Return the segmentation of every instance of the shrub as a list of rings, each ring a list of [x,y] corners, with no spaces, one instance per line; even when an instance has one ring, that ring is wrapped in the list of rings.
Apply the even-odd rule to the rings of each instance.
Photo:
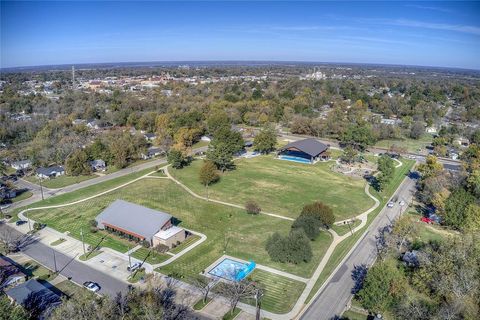
[[[98,228],[91,226],[90,229],[91,234],[92,233],[96,233],[98,230]]]
[[[256,215],[260,213],[261,211],[261,209],[259,205],[254,201],[247,201],[246,205],[245,203],[245,208],[248,214],[252,214]]]
[[[43,229],[45,226],[45,224],[40,224],[42,223],[35,222],[33,225],[33,229],[38,231],[39,230]]]
[[[142,246],[143,246],[147,248],[151,247],[150,246],[150,243],[146,240],[144,240],[141,242]]]
[[[91,219],[93,220],[90,220],[90,225],[93,227],[97,228],[98,227],[98,223],[95,219]]]

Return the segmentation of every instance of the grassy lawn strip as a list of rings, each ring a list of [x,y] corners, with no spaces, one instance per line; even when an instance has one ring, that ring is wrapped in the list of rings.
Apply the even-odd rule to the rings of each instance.
[[[399,147],[406,148],[408,152],[418,153],[418,149],[424,150],[426,146],[430,145],[433,140],[433,134],[425,133],[418,139],[405,138],[400,140],[384,140],[378,141],[374,146],[384,148],[388,148],[392,145],[395,145]]]
[[[377,192],[370,188],[370,192],[380,200],[380,206],[374,211],[368,215],[367,223],[366,226],[341,242],[335,249],[320,275],[312,290],[307,298],[306,303],[308,303],[331,273],[360,238],[373,220],[383,208],[393,193],[398,187],[405,177],[405,176],[413,166],[415,162],[414,160],[401,159],[403,165],[395,170],[394,177],[387,187],[380,193]]]
[[[355,220],[354,223],[349,224],[337,225],[333,225],[332,228],[337,234],[341,236],[347,233],[348,233],[352,232],[349,230],[352,230],[359,225],[360,225],[361,221],[362,220]]]
[[[194,304],[193,309],[197,311],[199,311],[201,310],[213,300],[209,298],[208,297],[204,303],[203,299],[202,297],[199,301]]]
[[[51,246],[56,246],[66,241],[67,240],[63,238],[59,238],[61,239],[58,239],[50,243]]]
[[[275,159],[271,155],[266,156],[260,156],[250,159],[240,159],[236,161],[236,170],[223,173],[219,182],[209,187],[209,193],[211,198],[236,204],[243,205],[249,200],[255,200],[264,211],[280,214],[294,218],[298,216],[303,206],[307,203],[315,201],[321,201],[329,205],[333,210],[337,220],[341,220],[358,215],[373,205],[373,201],[364,193],[365,180],[352,178],[332,171],[330,168],[334,162],[320,162],[314,165],[297,163]],[[198,173],[203,162],[202,160],[196,160],[189,166],[179,170],[169,169],[170,173],[199,195],[206,195],[205,187],[199,183]]]
[[[143,268],[132,273],[132,274],[128,279],[127,281],[131,283],[135,283],[139,281],[140,279],[145,277],[146,275],[145,269]]]
[[[183,242],[179,245],[169,251],[171,253],[176,254],[182,251],[200,239],[201,237],[197,235],[194,235],[192,234]]]
[[[55,288],[60,291],[69,298],[74,298],[82,293],[91,293],[84,288],[68,280],[65,280],[55,285]]]
[[[143,261],[147,256],[146,262],[152,264],[157,264],[167,260],[172,257],[166,254],[162,254],[154,250],[151,250],[144,247],[143,247],[131,253],[131,256],[139,260]]]
[[[348,310],[343,313],[342,318],[345,318],[351,320],[366,320],[368,316],[358,312],[356,312],[352,310]]]
[[[82,261],[85,261],[90,259],[102,253],[103,252],[98,250],[96,251],[88,253],[90,252],[85,253],[87,254],[83,254],[78,258]]]
[[[30,191],[26,191],[24,192],[23,192],[17,196],[15,198],[11,199],[12,204],[13,203],[24,200],[29,198],[34,194]]]
[[[52,271],[46,268],[32,259],[21,264],[21,270],[30,278],[48,279],[52,274]]]
[[[74,184],[87,180],[97,177],[96,175],[80,176],[71,176],[64,175],[51,179],[47,179],[43,180],[42,185],[47,188],[52,189],[56,189],[65,187]],[[33,183],[38,185],[40,184],[38,178],[34,176],[28,176],[30,177],[25,177],[25,181],[26,180]]]
[[[262,284],[265,288],[264,296],[262,298],[262,309],[272,312],[281,314],[290,311],[305,287],[305,283],[301,282],[282,276],[258,269],[255,269],[253,273],[249,277],[251,280]],[[243,302],[256,306],[253,298]]]
[[[222,320],[232,320],[238,316],[241,311],[241,309],[240,308],[236,308],[233,310],[233,314],[230,310],[222,317]]]

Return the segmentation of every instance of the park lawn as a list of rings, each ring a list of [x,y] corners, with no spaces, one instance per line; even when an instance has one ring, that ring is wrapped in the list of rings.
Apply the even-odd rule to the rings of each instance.
[[[97,177],[96,175],[80,176],[73,176],[63,175],[58,177],[50,179],[44,179],[42,183],[43,187],[50,189],[57,189],[61,188],[87,180]],[[34,176],[29,176],[24,179],[30,182],[39,185],[40,183],[38,178]]]
[[[419,153],[418,149],[421,149],[421,151],[425,151],[426,146],[430,146],[434,138],[432,134],[425,133],[418,139],[414,139],[408,138],[393,140],[394,139],[382,140],[378,141],[375,145],[375,147],[387,148],[388,149],[391,145],[395,145],[399,147],[406,148],[408,152],[415,153]]]
[[[237,169],[222,174],[219,182],[209,187],[209,197],[215,199],[240,205],[244,205],[247,201],[252,200],[257,202],[263,211],[295,218],[299,215],[304,205],[316,201],[321,201],[330,206],[333,210],[337,220],[343,220],[357,215],[371,207],[375,203],[364,192],[365,181],[361,179],[356,179],[331,171],[330,167],[333,162],[320,162],[314,165],[297,163],[275,159],[271,156],[259,156],[251,159],[240,159],[235,162]],[[192,162],[190,166],[178,170],[169,168],[170,173],[199,195],[206,195],[205,187],[199,183],[198,174],[203,161],[197,160]]]
[[[342,319],[347,318],[345,319],[354,320],[366,320],[368,317],[369,316],[352,310],[346,310],[342,315]]]
[[[135,251],[131,254],[131,256],[143,262],[146,257],[146,262],[152,264],[157,264],[165,261],[172,257],[172,256],[165,254],[160,253],[152,249],[152,250],[148,249],[144,247],[141,247],[141,248]]]
[[[360,225],[361,221],[362,220],[355,220],[354,222],[349,225],[350,224],[334,225],[333,224],[332,229],[340,236],[350,232],[359,225]]]
[[[185,241],[184,241],[179,245],[172,249],[168,251],[173,254],[176,254],[182,251],[199,240],[200,240],[200,236],[191,234]]]
[[[90,221],[115,200],[121,199],[151,208],[167,212],[181,221],[180,226],[203,233],[207,236],[207,240],[193,250],[189,252],[167,266],[160,268],[160,272],[168,274],[175,273],[183,277],[189,277],[200,273],[222,255],[226,254],[246,260],[253,260],[258,263],[306,277],[310,276],[331,242],[331,237],[327,232],[322,232],[316,241],[312,242],[313,259],[308,263],[304,263],[297,265],[272,262],[264,248],[267,238],[276,231],[286,234],[290,231],[292,222],[264,215],[253,216],[247,214],[243,210],[209,202],[195,198],[172,181],[165,179],[143,179],[127,186],[86,201],[71,206],[49,209],[41,209],[29,212],[28,216],[61,232],[69,231],[71,236],[80,239],[80,231],[83,227],[85,242],[93,246],[98,245],[114,249],[121,252],[125,252],[135,244],[103,231],[91,232],[90,227]]]
[[[26,191],[24,192],[23,192],[17,196],[15,198],[11,199],[12,203],[13,203],[24,200],[29,198],[34,194],[30,191]]]
[[[286,313],[291,310],[300,295],[303,291],[306,284],[283,276],[278,275],[259,269],[255,269],[249,277],[250,280],[257,282],[264,286],[264,295],[262,298],[262,309],[268,311],[281,314]],[[255,299],[249,299],[245,302],[255,306]]]
[[[378,208],[369,214],[367,218],[367,224],[361,229],[349,237],[345,239],[336,247],[321,273],[308,297],[307,298],[306,303],[308,303],[325,281],[354,245],[362,236],[371,223],[378,214],[385,206],[391,197],[415,163],[415,161],[401,158],[400,161],[404,164],[400,167],[395,169],[394,177],[382,192],[377,192],[370,186],[370,190],[371,193],[380,200],[380,204]]]

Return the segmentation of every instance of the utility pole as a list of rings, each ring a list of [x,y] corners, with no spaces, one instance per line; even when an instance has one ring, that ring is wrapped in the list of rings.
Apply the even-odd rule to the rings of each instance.
[[[53,255],[54,265],[54,269],[55,273],[57,273],[57,269],[56,260],[55,251],[56,250],[52,249]]]
[[[85,259],[87,258],[86,255],[85,245],[84,240],[83,228],[82,227],[80,232],[82,241],[83,251]]]
[[[42,200],[44,200],[43,186],[42,182],[42,178],[40,177],[39,176],[39,181],[40,185],[41,193]]]
[[[128,252],[129,268],[130,274],[132,273],[131,268],[131,256],[130,247],[128,244]]]
[[[260,299],[263,295],[263,294],[260,289],[256,289],[255,297],[256,305],[256,320],[260,320],[260,309],[261,311],[260,304]]]

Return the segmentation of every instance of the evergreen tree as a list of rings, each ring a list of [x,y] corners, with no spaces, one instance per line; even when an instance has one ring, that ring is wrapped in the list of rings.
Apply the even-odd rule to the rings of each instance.
[[[255,136],[254,141],[254,146],[255,150],[265,154],[275,150],[275,148],[277,141],[276,133],[273,127],[268,125],[269,126],[266,126]]]

